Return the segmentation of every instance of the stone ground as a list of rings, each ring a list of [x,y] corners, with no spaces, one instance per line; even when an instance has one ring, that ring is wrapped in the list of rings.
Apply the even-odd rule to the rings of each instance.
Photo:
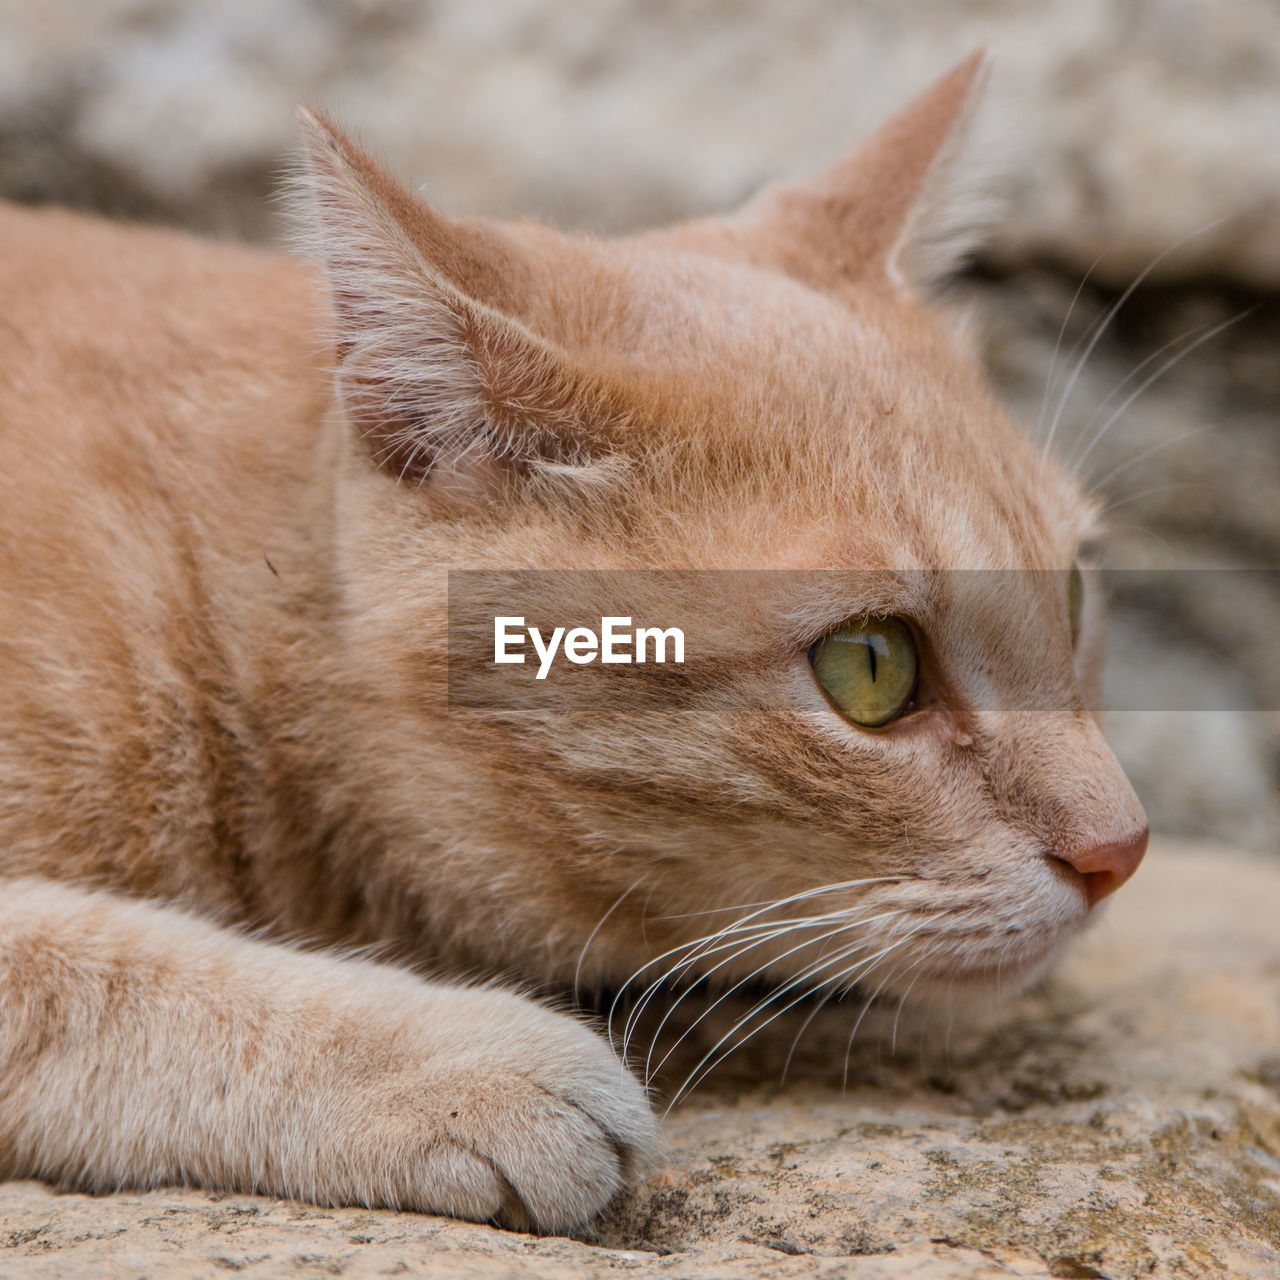
[[[805,1030],[784,1083],[780,1071],[804,1018],[782,1019],[669,1114],[663,1168],[631,1198],[612,1209],[593,1237],[540,1238],[421,1215],[316,1208],[257,1197],[165,1190],[100,1197],[58,1194],[33,1182],[0,1185],[0,1280],[44,1280],[51,1277],[342,1276],[574,1277],[624,1274],[633,1276],[973,1280],[1007,1276],[1275,1280],[1280,1271],[1280,871],[1274,858],[1159,841],[1136,878],[1043,990],[1017,1001],[984,1028],[928,1033],[901,1025],[892,1051],[892,1016],[865,1025],[845,1063],[853,1009],[826,1010]],[[698,1056],[724,1031],[719,1010],[689,1037]],[[695,1058],[685,1057],[666,1082],[677,1084]]]

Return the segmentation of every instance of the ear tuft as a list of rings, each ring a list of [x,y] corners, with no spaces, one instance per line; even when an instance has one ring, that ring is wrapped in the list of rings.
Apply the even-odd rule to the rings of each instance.
[[[302,250],[321,264],[329,284],[339,361],[337,383],[345,408],[379,464],[419,483],[431,473],[452,493],[480,491],[469,479],[500,466],[533,474],[556,475],[587,467],[603,443],[596,429],[602,406],[563,352],[466,287],[500,298],[521,275],[513,246],[503,241],[495,228],[453,222],[416,199],[320,113],[300,110],[304,144],[303,170],[296,184]]]
[[[955,273],[977,250],[1004,210],[1000,169],[1007,151],[997,136],[990,88],[991,58],[988,50],[979,50],[944,79],[940,88],[954,77],[954,116],[928,167],[902,227],[884,265],[894,284],[927,288]]]

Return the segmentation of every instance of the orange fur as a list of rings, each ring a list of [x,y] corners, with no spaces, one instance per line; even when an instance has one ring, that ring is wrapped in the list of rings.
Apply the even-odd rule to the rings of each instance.
[[[53,211],[0,210],[0,450],[0,1171],[103,1186],[181,1178],[344,1201],[405,1205],[558,1229],[590,1218],[650,1155],[654,1130],[640,1090],[585,1029],[528,1001],[243,937],[231,925],[337,947],[370,943],[443,973],[616,983],[696,938],[738,904],[824,891],[821,910],[847,912],[846,940],[893,953],[863,977],[925,994],[1028,981],[1089,916],[1077,866],[1144,828],[1142,812],[1086,710],[1081,688],[1096,678],[1097,618],[1073,651],[1059,573],[1019,575],[1016,590],[983,591],[980,574],[911,575],[915,569],[1067,570],[1093,515],[1073,482],[1015,432],[919,281],[922,243],[930,273],[956,248],[936,218],[981,67],[972,59],[816,182],[765,193],[737,216],[609,240],[435,214],[326,122],[309,115],[298,217],[315,266]],[[724,644],[675,688],[657,667],[644,714],[631,714],[605,682],[574,717],[447,711],[445,609],[449,568],[827,570],[755,579],[648,578],[654,609]],[[816,689],[803,655],[824,631],[868,611],[910,617],[924,643],[920,709],[884,730],[857,730]],[[723,971],[788,979],[821,953],[802,933],[756,949]],[[608,608],[584,577],[577,606]]]

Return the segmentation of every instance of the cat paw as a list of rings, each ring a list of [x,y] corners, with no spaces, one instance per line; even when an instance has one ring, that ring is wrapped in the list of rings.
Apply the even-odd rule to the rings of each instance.
[[[600,1038],[575,1021],[503,992],[456,992],[445,1046],[434,1043],[419,1066],[399,1071],[379,1089],[366,1133],[375,1136],[391,1167],[375,1183],[394,1190],[371,1197],[382,1204],[491,1222],[516,1229],[558,1233],[588,1223],[651,1166],[657,1147],[658,1126],[643,1089]]]
[[[491,1178],[482,1211],[465,1215],[492,1220],[512,1229],[559,1232],[589,1223],[646,1168],[656,1144],[656,1125],[640,1087],[616,1068],[610,1080],[596,1079],[585,1093],[523,1074],[490,1071],[457,1081],[454,1102],[443,1123],[447,1144],[483,1163]]]

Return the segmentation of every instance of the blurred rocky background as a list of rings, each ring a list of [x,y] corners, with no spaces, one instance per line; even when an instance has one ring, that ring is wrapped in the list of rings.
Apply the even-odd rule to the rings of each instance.
[[[327,105],[394,168],[447,210],[530,214],[611,231],[732,206],[770,178],[814,171],[979,43],[996,50],[992,104],[982,130],[995,143],[1007,207],[986,248],[956,289],[982,317],[991,371],[1020,416],[1080,468],[1109,510],[1106,563],[1146,574],[1114,607],[1110,684],[1120,704],[1108,728],[1159,829],[1280,849],[1280,592],[1275,575],[1162,573],[1165,569],[1275,569],[1280,562],[1280,15],[1272,0],[871,0],[599,0],[579,5],[543,0],[7,0],[0,8],[0,192],[270,242],[281,234],[273,192],[293,143],[296,102]]]

